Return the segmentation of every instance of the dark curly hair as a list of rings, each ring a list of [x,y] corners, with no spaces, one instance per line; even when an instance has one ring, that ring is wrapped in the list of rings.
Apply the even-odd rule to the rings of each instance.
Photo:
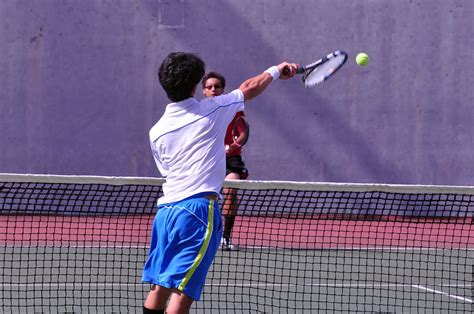
[[[158,72],[159,81],[164,90],[171,101],[176,102],[192,97],[194,89],[204,75],[205,73],[205,64],[200,57],[191,53],[175,52],[169,54],[164,60],[161,65]]]
[[[225,77],[219,73],[215,72],[209,72],[203,77],[201,81],[203,89],[205,87],[205,83],[208,79],[213,78],[218,79],[220,82],[222,86],[222,88],[225,88],[226,82]]]

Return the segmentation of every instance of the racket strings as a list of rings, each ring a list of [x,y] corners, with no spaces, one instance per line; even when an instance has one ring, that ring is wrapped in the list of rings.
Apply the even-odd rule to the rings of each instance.
[[[347,54],[338,51],[332,54],[330,54],[324,59],[319,62],[318,61],[318,65],[312,66],[307,66],[303,75],[302,79],[303,83],[306,87],[310,87],[325,81],[331,76],[344,64],[347,59]]]
[[[306,86],[312,86],[320,83],[324,81],[328,78],[340,67],[341,67],[344,62],[344,56],[341,55],[334,58],[330,59],[324,63],[317,67],[305,72],[305,74],[303,77],[303,81]]]

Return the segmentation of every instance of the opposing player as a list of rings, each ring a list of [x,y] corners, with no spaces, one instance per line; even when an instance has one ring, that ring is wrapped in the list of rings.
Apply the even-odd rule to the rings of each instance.
[[[248,129],[244,128],[238,128],[239,137],[235,138],[233,132],[235,122],[238,117],[245,116],[244,111],[237,112],[232,121],[227,128],[224,142],[226,151],[226,175],[225,179],[236,180],[248,178],[248,171],[242,158],[241,154],[243,142],[248,136]],[[233,189],[227,188],[223,190],[225,198],[222,213],[224,220],[223,236],[221,242],[221,248],[224,250],[235,250],[236,248],[232,243],[231,236],[237,212],[238,204],[237,190]],[[213,97],[218,96],[224,93],[226,81],[224,76],[215,72],[209,72],[202,80],[203,93],[205,97]]]
[[[288,79],[295,75],[297,65],[285,62],[270,68],[264,72],[243,82],[239,88],[227,94],[198,101],[193,97],[197,87],[205,72],[205,64],[199,57],[190,53],[176,52],[168,55],[160,66],[158,74],[160,83],[170,100],[163,115],[150,131],[150,144],[157,167],[166,180],[163,186],[163,195],[158,201],[158,211],[153,223],[149,255],[144,267],[142,280],[152,284],[144,304],[143,313],[175,313],[188,313],[194,300],[199,300],[208,270],[218,249],[222,233],[220,213],[216,200],[222,187],[225,174],[225,154],[223,145],[225,132],[236,112],[244,110],[244,103],[262,93],[274,79]],[[280,74],[286,66],[290,69],[288,75]]]

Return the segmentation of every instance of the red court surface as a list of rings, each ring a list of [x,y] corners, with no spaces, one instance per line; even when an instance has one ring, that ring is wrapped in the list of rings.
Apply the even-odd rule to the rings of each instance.
[[[243,216],[237,218],[234,229],[233,241],[240,246],[303,249],[340,249],[363,248],[405,248],[474,249],[474,225],[471,218],[444,220],[429,219],[405,220],[399,221],[391,219],[383,220],[372,220],[288,218],[276,218]],[[0,245],[56,245],[60,246],[77,245],[108,246],[137,246],[148,245],[153,215],[76,216],[16,215],[0,215]]]

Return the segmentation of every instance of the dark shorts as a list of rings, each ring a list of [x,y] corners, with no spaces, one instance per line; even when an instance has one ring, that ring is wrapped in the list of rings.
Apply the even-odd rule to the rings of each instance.
[[[245,179],[247,178],[249,174],[244,162],[243,161],[241,156],[239,155],[234,155],[236,156],[231,156],[226,158],[226,175],[230,174],[231,173],[235,173],[239,174],[240,178],[241,179]]]

